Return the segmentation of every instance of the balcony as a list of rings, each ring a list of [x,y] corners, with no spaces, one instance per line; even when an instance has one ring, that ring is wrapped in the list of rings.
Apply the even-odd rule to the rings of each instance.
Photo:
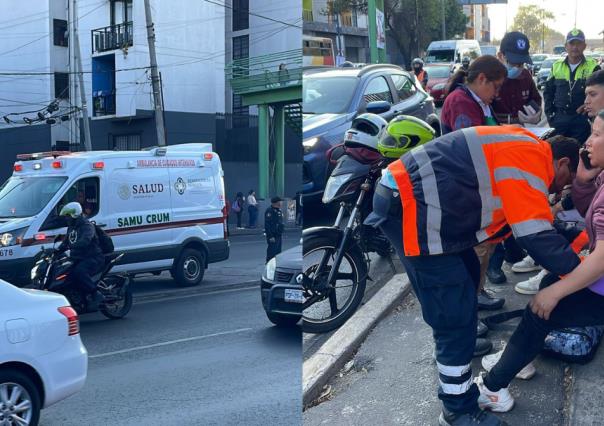
[[[313,12],[314,11],[310,10],[303,9],[303,21],[305,21],[310,22],[314,20],[313,17]]]
[[[92,53],[104,52],[119,49],[123,49],[133,45],[133,22],[131,21],[120,24],[91,30],[92,44]]]
[[[93,116],[98,117],[116,114],[116,98],[114,93],[104,93],[102,90],[97,92],[93,92]]]

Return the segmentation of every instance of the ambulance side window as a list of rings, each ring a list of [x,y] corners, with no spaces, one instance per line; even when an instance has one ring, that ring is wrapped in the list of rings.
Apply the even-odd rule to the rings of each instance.
[[[79,202],[82,207],[84,216],[88,218],[92,218],[98,213],[100,204],[99,202],[100,186],[99,177],[90,177],[78,180],[69,188],[65,194],[57,204],[47,219],[42,226],[40,230],[61,228],[65,226],[63,221],[59,219],[58,215],[63,206],[71,202],[75,201]]]

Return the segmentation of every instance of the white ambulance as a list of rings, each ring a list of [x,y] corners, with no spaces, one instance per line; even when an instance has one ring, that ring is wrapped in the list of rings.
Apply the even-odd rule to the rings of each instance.
[[[58,216],[61,207],[69,202],[79,201],[87,217],[101,227],[112,237],[116,251],[125,255],[112,271],[135,274],[168,270],[179,284],[186,286],[199,284],[209,263],[225,260],[229,257],[229,242],[226,236],[225,198],[222,166],[218,155],[212,151],[212,145],[198,143],[155,148],[145,151],[128,151],[52,152],[18,155],[12,176],[0,187],[0,277],[19,286],[29,282],[31,269],[42,247],[51,247],[56,235],[65,235],[66,229]]]

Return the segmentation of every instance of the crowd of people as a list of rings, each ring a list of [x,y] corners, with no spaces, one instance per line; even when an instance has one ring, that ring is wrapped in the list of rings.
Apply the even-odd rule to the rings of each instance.
[[[484,55],[458,70],[451,80],[441,116],[443,136],[406,152],[386,169],[374,198],[373,223],[381,229],[395,247],[422,308],[423,318],[433,331],[442,412],[439,425],[505,425],[504,421],[484,410],[503,412],[513,409],[514,400],[507,387],[514,377],[530,378],[535,372],[531,362],[539,353],[550,330],[573,326],[604,325],[604,192],[604,75],[596,62],[583,55],[586,46],[584,32],[574,29],[566,35],[566,56],[555,63],[542,98],[525,64],[531,64],[529,39],[519,31],[505,34],[497,56]],[[497,285],[508,281],[501,267],[507,257],[519,271],[544,269],[540,276],[524,294],[534,294],[519,324],[503,351],[482,360],[487,374],[472,377],[471,358],[490,352],[492,343],[477,336],[486,334],[486,327],[478,319],[477,310],[501,309],[505,302],[484,290],[486,279]],[[571,240],[553,224],[560,211],[576,209],[586,231],[573,233],[587,238]],[[544,118],[555,131],[543,136],[534,129]],[[423,84],[427,77],[420,62],[414,61],[414,71]],[[585,258],[578,257],[582,249],[590,250]]]

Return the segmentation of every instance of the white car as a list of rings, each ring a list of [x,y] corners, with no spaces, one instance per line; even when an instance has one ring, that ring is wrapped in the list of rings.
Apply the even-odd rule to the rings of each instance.
[[[65,297],[51,292],[20,289],[0,279],[0,425],[37,425],[41,410],[79,391],[85,383],[87,372],[88,356],[79,334],[79,317]]]

